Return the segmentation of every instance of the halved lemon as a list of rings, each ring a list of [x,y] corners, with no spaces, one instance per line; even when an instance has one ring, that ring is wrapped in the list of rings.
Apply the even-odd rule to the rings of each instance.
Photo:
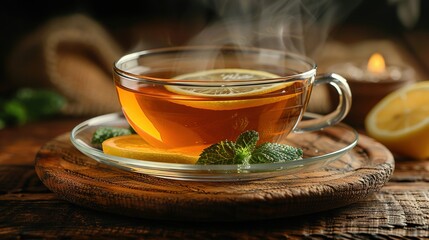
[[[180,151],[169,151],[164,149],[160,149],[152,147],[139,136],[135,134],[129,135],[115,137],[105,140],[102,144],[102,148],[104,153],[116,156],[151,161],[162,162],[175,163],[194,164],[198,160],[199,156],[191,155],[186,154]]]
[[[368,135],[379,141],[394,152],[419,159],[429,158],[429,81],[418,82],[395,91],[386,96],[377,104],[373,108],[368,114],[365,120],[365,127]]]
[[[280,101],[285,98],[292,97],[291,95],[285,95],[272,97],[229,100],[226,98],[245,97],[253,97],[276,91],[291,85],[293,83],[276,83],[272,84],[247,85],[243,86],[228,86],[226,85],[221,87],[205,86],[192,87],[184,86],[166,86],[166,89],[174,93],[186,96],[199,97],[203,97],[218,98],[215,100],[205,100],[199,99],[185,100],[173,99],[172,102],[196,108],[215,110],[229,110],[252,107],[258,106]],[[194,80],[223,81],[227,82],[240,80],[244,81],[266,79],[279,78],[278,75],[263,71],[247,69],[233,68],[226,68],[224,69],[214,69],[190,73],[177,76],[172,79],[181,80]]]

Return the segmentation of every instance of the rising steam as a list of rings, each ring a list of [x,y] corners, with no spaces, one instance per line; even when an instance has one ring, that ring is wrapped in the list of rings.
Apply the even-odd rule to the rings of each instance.
[[[216,20],[191,40],[190,45],[200,45],[200,44],[249,46],[282,50],[309,56],[315,54],[325,41],[331,28],[337,23],[344,19],[359,2],[358,0],[340,1],[342,0],[210,0],[206,0],[205,4],[215,12],[217,16]]]

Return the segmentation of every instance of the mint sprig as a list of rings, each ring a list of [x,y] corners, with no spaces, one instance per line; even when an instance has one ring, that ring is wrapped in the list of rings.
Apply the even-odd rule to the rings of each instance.
[[[235,142],[226,140],[212,145],[203,150],[196,164],[206,165],[213,164],[240,164],[245,165],[259,163],[270,163],[292,161],[302,159],[303,153],[302,149],[287,145],[267,142],[260,145],[257,145],[259,138],[258,132],[252,130],[241,133]]]
[[[97,128],[95,132],[93,134],[91,141],[92,144],[100,144],[107,139],[119,136],[128,135],[135,133],[135,132],[131,127],[127,128],[115,127],[111,127],[105,126],[107,127],[101,127]]]

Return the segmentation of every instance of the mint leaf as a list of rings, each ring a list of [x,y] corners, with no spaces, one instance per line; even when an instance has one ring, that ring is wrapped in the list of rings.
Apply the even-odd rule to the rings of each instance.
[[[247,131],[241,134],[240,135],[237,139],[236,142],[237,147],[245,149],[251,152],[254,150],[259,139],[259,135],[257,131],[251,130],[252,131]]]
[[[93,144],[100,144],[107,139],[114,137],[133,134],[133,132],[129,129],[131,128],[108,127],[100,127],[98,128],[97,128],[92,137],[91,142]]]
[[[11,95],[7,97],[1,96],[0,99],[0,123],[1,121],[0,129],[9,125],[21,125],[33,121],[54,116],[54,115],[59,114],[66,103],[66,99],[58,93],[51,91],[47,89],[19,88]]]
[[[66,103],[66,99],[61,95],[56,92],[46,89],[21,88],[17,91],[15,96],[15,100],[21,103],[25,107],[28,120],[29,121],[37,120],[46,117],[52,116],[59,113]]]
[[[252,130],[244,132],[237,138],[236,142],[226,140],[212,145],[202,151],[200,157],[196,164],[201,164],[205,165],[212,164],[241,164],[245,165],[259,163],[269,163],[282,162],[302,159],[303,153],[302,149],[286,145],[275,143],[265,143],[258,146],[256,145],[259,138],[258,132]]]
[[[226,140],[218,143],[214,144],[203,150],[196,164],[201,164],[205,165],[212,164],[237,164],[235,157],[236,157],[236,148],[235,143],[231,141]]]
[[[292,146],[275,143],[271,143],[267,142],[259,146],[252,152],[252,156],[249,162],[250,164],[257,163],[268,163],[281,162],[290,161],[294,160],[301,159],[303,155],[302,149],[293,147]]]
[[[234,159],[234,163],[241,164],[245,164],[245,165],[249,164],[249,160],[250,160],[252,156],[252,152],[250,148],[243,147],[241,148],[237,148],[235,154],[236,152]]]

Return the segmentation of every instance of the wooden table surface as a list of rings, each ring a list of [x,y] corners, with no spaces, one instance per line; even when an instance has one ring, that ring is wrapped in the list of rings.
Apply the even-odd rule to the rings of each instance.
[[[42,184],[34,171],[34,157],[41,146],[52,138],[69,131],[85,118],[61,118],[33,123],[20,127],[11,127],[0,131],[0,238],[21,239],[41,239],[50,238],[91,239],[95,237],[103,239],[126,239],[133,238],[156,239],[233,239],[242,238],[246,239],[311,238],[321,239],[328,238],[351,239],[379,239],[418,238],[429,237],[429,161],[418,161],[410,159],[396,159],[396,168],[391,180],[377,193],[364,200],[346,207],[310,215],[275,220],[227,223],[204,223],[154,220],[127,217],[86,209],[59,199]]]

